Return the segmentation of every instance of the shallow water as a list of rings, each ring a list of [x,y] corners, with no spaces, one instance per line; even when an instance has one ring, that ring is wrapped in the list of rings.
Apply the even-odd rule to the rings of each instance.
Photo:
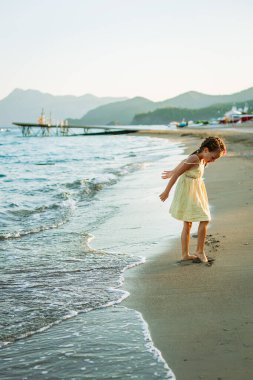
[[[125,371],[125,361],[130,360],[132,366],[126,377],[135,378],[135,368],[139,368],[138,378],[147,378],[146,366],[141,366],[144,351],[148,356],[149,378],[168,378],[168,371],[164,362],[148,349],[143,331],[143,323],[137,313],[124,308],[103,308],[117,303],[128,294],[120,289],[123,270],[144,260],[119,243],[111,250],[92,248],[89,243],[97,228],[121,211],[127,201],[127,188],[118,201],[114,193],[115,186],[133,173],[142,173],[145,167],[165,159],[169,153],[181,154],[181,147],[166,140],[147,137],[127,136],[32,137],[22,138],[19,131],[2,131],[0,135],[1,150],[0,201],[1,223],[0,228],[1,296],[1,311],[0,330],[2,346],[1,355],[3,359],[0,371],[6,378],[17,378],[18,371],[26,378],[39,378],[37,373],[46,378],[62,378],[60,368],[68,373],[69,378],[91,377],[96,378],[110,378],[108,370],[104,371],[106,350],[98,336],[107,333],[106,341],[118,339],[125,348],[124,360],[116,355],[119,347],[112,345],[110,355],[115,355],[115,378]],[[75,359],[78,364],[73,367],[72,359],[62,361],[54,343],[50,341],[53,336],[56,341],[69,327],[70,331],[64,344],[74,344],[88,357],[98,351],[96,366],[99,375],[94,374],[94,366],[86,363],[87,371],[80,369],[84,359]],[[139,341],[132,359],[129,359],[132,341],[131,333],[122,335],[122,328],[127,321],[132,321],[131,329],[138,331]],[[46,368],[38,372],[35,368],[42,352],[50,352],[55,361],[46,361]],[[82,342],[73,342],[73,336],[82,328]],[[6,362],[12,370],[6,373]],[[64,350],[64,359],[69,355]],[[151,245],[148,240],[142,244]],[[41,334],[32,335],[44,330]]]
[[[133,310],[120,307],[113,307],[104,309],[98,309],[86,314],[81,314],[73,319],[55,326],[53,336],[50,330],[35,335],[26,342],[22,340],[18,341],[12,346],[8,346],[1,354],[1,361],[0,370],[2,379],[79,379],[83,378],[98,379],[174,379],[173,374],[163,360],[159,352],[154,348],[146,326],[140,314]]]

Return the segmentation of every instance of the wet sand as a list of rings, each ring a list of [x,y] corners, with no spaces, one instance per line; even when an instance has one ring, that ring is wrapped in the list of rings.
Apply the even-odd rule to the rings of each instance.
[[[187,154],[196,149],[204,136],[213,134],[223,136],[227,144],[228,152],[227,156],[208,166],[205,173],[205,181],[211,207],[212,220],[209,226],[206,247],[206,253],[216,259],[211,268],[201,264],[178,264],[181,254],[180,239],[175,239],[173,246],[166,248],[165,244],[156,248],[145,264],[129,270],[124,274],[125,280],[124,288],[132,294],[122,304],[140,311],[147,322],[155,345],[160,351],[178,380],[219,380],[251,380],[253,372],[253,304],[252,300],[253,288],[252,276],[253,266],[253,237],[252,233],[253,201],[253,133],[206,131],[202,132],[186,130],[168,133],[167,137],[179,139],[187,145]],[[193,254],[196,244],[196,237],[191,238],[191,251]],[[166,138],[164,132],[159,136]]]

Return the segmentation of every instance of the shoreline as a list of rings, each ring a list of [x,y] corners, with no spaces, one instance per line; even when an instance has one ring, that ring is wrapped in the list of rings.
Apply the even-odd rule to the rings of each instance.
[[[123,288],[131,294],[122,304],[140,312],[148,325],[152,339],[178,380],[215,379],[250,379],[253,371],[251,336],[253,332],[251,295],[253,291],[251,273],[253,265],[252,248],[251,216],[253,212],[252,200],[253,188],[253,134],[244,132],[243,135],[234,131],[180,131],[149,134],[153,137],[174,138],[187,144],[187,154],[194,150],[198,144],[199,138],[214,134],[224,138],[228,148],[228,155],[206,169],[205,175],[207,191],[212,209],[212,220],[209,226],[206,252],[217,259],[212,267],[206,267],[201,264],[190,264],[180,265],[175,262],[180,259],[180,239],[174,239],[170,247],[154,254],[145,264],[131,269],[124,273],[125,280]],[[193,252],[196,239],[191,238],[191,252]]]

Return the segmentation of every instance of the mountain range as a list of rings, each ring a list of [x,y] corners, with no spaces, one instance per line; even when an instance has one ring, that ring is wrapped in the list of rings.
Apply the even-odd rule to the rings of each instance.
[[[138,97],[101,106],[95,109],[90,111],[80,119],[70,119],[69,122],[74,125],[89,125],[128,124],[132,124],[136,114],[140,114],[166,108],[178,108],[181,115],[183,114],[182,109],[199,109],[211,106],[217,104],[225,104],[227,103],[232,104],[239,102],[246,102],[253,99],[253,87],[243,91],[229,95],[208,95],[193,91],[182,94],[173,98],[158,102],[154,102],[146,98]]]
[[[178,114],[183,115],[183,109],[200,109],[209,107],[218,104],[234,104],[240,102],[248,102],[253,99],[253,87],[230,95],[210,95],[194,91],[187,92],[172,98],[159,102],[155,102],[143,97],[135,97],[131,99],[124,97],[97,97],[91,94],[87,94],[82,96],[75,96],[69,95],[57,96],[35,90],[29,90],[15,89],[6,97],[0,101],[0,123],[8,125],[14,121],[25,122],[36,122],[43,108],[48,118],[51,111],[52,120],[56,120],[68,119],[69,123],[76,125],[102,125],[115,124],[124,125],[133,123],[136,115],[152,112],[157,110],[170,108],[179,109]]]
[[[127,99],[126,97],[117,98],[115,97],[97,97],[91,94],[88,94],[80,96],[75,96],[69,95],[57,96],[35,90],[29,90],[15,89],[6,97],[0,101],[0,123],[8,125],[14,121],[25,122],[36,122],[43,108],[47,118],[51,112],[52,117],[55,121],[65,119],[69,117],[77,118],[81,117],[90,110],[105,104],[112,102],[113,103]]]

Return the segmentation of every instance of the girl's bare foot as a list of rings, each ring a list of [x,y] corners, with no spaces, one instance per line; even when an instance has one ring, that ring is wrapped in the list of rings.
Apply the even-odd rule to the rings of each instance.
[[[197,258],[197,256],[195,255],[191,255],[190,254],[182,256],[182,261],[184,261],[193,260]]]
[[[199,259],[202,263],[208,263],[208,259],[204,252],[196,252],[197,259],[198,257]]]

